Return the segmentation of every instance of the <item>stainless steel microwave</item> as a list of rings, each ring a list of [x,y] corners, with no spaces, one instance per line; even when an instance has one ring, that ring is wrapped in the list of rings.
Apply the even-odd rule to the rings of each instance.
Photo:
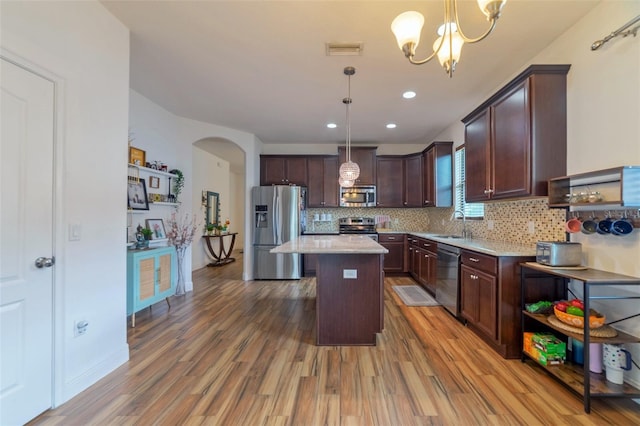
[[[376,207],[376,185],[355,185],[352,187],[340,187],[340,207]]]

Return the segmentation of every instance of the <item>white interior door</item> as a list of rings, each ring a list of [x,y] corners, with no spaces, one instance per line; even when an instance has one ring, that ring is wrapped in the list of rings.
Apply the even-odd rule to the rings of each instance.
[[[52,406],[53,269],[50,264],[53,258],[53,157],[54,135],[54,83],[11,63],[1,58],[0,127],[0,372],[0,425],[23,424]],[[38,258],[42,258],[39,267],[35,266]]]

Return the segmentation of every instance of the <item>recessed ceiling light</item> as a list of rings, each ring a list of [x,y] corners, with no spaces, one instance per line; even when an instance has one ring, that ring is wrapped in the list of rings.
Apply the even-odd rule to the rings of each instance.
[[[385,128],[392,129],[396,128],[396,124],[394,123],[390,123],[385,126],[387,127]]]
[[[416,92],[412,91],[407,91],[402,94],[403,98],[407,99],[411,99],[415,97],[416,96]]]
[[[328,123],[326,126],[331,129],[337,128],[337,124],[335,123]]]

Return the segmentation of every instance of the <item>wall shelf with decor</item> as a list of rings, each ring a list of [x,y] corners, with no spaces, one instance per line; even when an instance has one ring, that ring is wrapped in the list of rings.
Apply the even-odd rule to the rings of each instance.
[[[640,207],[640,166],[622,166],[613,168],[554,178],[548,181],[549,201],[549,208],[576,208],[576,210],[601,209],[613,206],[623,206],[627,208]]]
[[[163,206],[176,207],[180,205],[177,201],[177,195],[173,194],[175,191],[174,185],[178,176],[173,173],[133,164],[128,164],[128,213],[143,213],[149,210],[149,206]]]

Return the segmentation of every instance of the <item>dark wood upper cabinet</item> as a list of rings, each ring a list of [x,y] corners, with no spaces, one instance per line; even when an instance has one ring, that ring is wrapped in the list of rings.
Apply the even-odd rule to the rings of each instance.
[[[403,207],[422,207],[423,203],[423,161],[421,152],[407,156],[403,158],[404,168],[404,176]]]
[[[376,161],[377,172],[376,191],[376,205],[379,207],[403,207],[404,185],[404,166],[403,157],[399,156],[377,156]]]
[[[290,156],[268,155],[262,155],[260,158],[260,185],[290,185],[307,186],[307,156]]]
[[[429,207],[449,207],[453,205],[453,190],[454,186],[453,175],[453,142],[444,141],[446,142],[434,142],[425,149],[422,154],[422,194],[423,192],[422,206]]]
[[[461,121],[465,124],[466,201],[473,202],[495,199],[510,199],[534,196],[546,196],[548,179],[566,174],[566,76],[570,65],[532,65]]]
[[[351,146],[351,161],[355,162],[360,167],[360,175],[354,184],[359,185],[376,185],[376,155],[377,147],[355,147]],[[341,164],[346,161],[346,147],[338,147],[339,157],[339,163]]]
[[[339,195],[338,172],[339,167],[338,156],[333,156],[309,156],[307,159],[308,185],[308,191],[307,195],[308,207],[339,207]]]

